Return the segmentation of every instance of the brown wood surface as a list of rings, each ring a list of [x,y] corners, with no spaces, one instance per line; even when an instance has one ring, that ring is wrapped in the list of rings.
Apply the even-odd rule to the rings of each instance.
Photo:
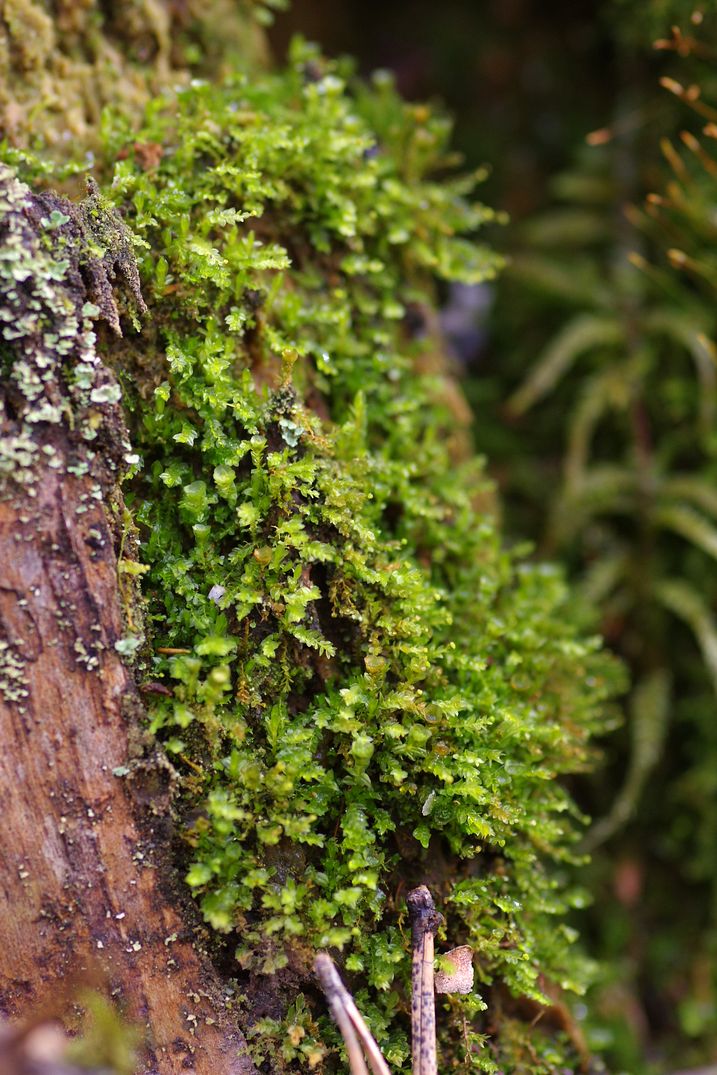
[[[168,793],[159,762],[147,761],[128,777],[114,776],[113,769],[127,764],[138,698],[133,678],[113,646],[124,633],[117,580],[115,538],[106,506],[90,496],[91,481],[48,468],[35,487],[35,498],[20,490],[0,503],[0,640],[8,644],[0,655],[0,1012],[15,1022],[56,1004],[65,982],[102,981],[105,989],[146,1033],[141,1071],[164,1075],[192,1071],[199,1075],[242,1075],[253,1070],[240,1031],[222,1003],[219,984],[171,890],[173,872],[167,853]],[[54,443],[66,460],[68,447],[57,430]]]

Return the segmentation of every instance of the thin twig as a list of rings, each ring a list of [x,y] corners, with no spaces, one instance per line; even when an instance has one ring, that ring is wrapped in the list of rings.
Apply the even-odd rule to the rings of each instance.
[[[332,1015],[342,1034],[347,1049],[352,1075],[369,1075],[360,1049],[359,1042],[365,1053],[372,1072],[376,1075],[392,1075],[373,1036],[342,981],[330,956],[326,953],[319,953],[315,958],[314,968],[329,1005]]]
[[[443,917],[436,912],[433,899],[427,886],[420,886],[408,893],[406,900],[412,927],[412,1002],[411,1006],[413,1075],[437,1075],[437,1062],[434,981],[434,938]]]

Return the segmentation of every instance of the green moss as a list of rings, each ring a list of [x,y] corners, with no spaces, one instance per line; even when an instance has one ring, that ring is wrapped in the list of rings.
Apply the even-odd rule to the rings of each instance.
[[[205,67],[215,75],[240,58],[244,62],[263,63],[266,47],[260,25],[271,21],[272,11],[284,6],[282,0],[214,0],[211,5],[192,0],[177,5],[166,0],[127,0],[121,3],[104,3],[100,0],[55,4],[45,0],[4,0],[0,25],[0,135],[12,147],[42,147],[57,159],[90,157],[82,166],[91,166],[99,138],[102,107],[110,103],[136,116],[159,89],[189,81],[190,71],[200,75]]]
[[[455,449],[456,413],[430,330],[433,279],[484,281],[499,263],[473,236],[492,213],[472,199],[476,177],[431,179],[445,167],[448,126],[441,116],[400,102],[386,78],[347,90],[345,71],[298,44],[286,73],[216,86],[199,84],[152,104],[140,135],[119,120],[108,126],[107,157],[119,159],[110,193],[137,237],[141,278],[152,316],[139,338],[108,351],[123,381],[138,465],[127,492],[140,534],[154,650],[150,674],[173,689],[151,707],[152,726],[184,775],[190,884],[207,920],[235,952],[246,1027],[272,1070],[335,1069],[335,1035],[312,993],[310,962],[316,946],[340,949],[362,1004],[395,1070],[406,1070],[408,949],[401,932],[401,890],[415,880],[428,881],[448,916],[450,941],[473,944],[482,996],[500,981],[514,994],[544,1000],[544,982],[580,990],[586,973],[562,916],[573,900],[563,878],[576,836],[577,811],[559,777],[589,763],[589,736],[605,724],[604,702],[615,683],[616,671],[578,624],[559,573],[529,564],[503,546],[491,512],[492,492],[479,466]],[[445,1064],[519,1067],[499,1032],[484,1049],[483,998],[475,996],[448,1004],[440,1018]],[[569,1053],[538,1037],[522,1062],[546,1072]]]

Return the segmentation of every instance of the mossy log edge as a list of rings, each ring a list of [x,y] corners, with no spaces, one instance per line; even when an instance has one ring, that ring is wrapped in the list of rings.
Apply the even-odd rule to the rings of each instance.
[[[122,642],[136,617],[131,586],[121,584],[124,507],[118,487],[127,440],[114,378],[98,359],[90,315],[116,323],[108,262],[81,253],[79,235],[83,223],[72,205],[53,195],[34,197],[5,170],[1,173],[4,321],[13,326],[16,368],[0,385],[0,439],[3,475],[0,502],[0,792],[4,836],[0,848],[0,1014],[19,1022],[43,1016],[58,1017],[74,1030],[73,985],[94,985],[111,996],[127,1019],[143,1029],[139,1074],[248,1075],[253,1069],[242,1037],[223,1001],[219,982],[201,945],[204,934],[180,893],[170,855],[172,770],[159,754],[143,759],[142,706],[131,668],[123,661]],[[117,219],[100,212],[91,198],[84,208],[98,227],[121,228]],[[71,386],[70,365],[83,356],[86,387]],[[54,261],[54,241],[68,254],[64,261]]]

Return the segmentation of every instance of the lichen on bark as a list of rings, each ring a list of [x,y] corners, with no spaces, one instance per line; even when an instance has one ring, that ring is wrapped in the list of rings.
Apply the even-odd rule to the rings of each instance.
[[[145,310],[129,234],[113,207],[103,205],[94,181],[90,180],[89,195],[79,206],[51,192],[34,194],[5,166],[0,164],[0,330],[4,378],[0,417],[4,434],[0,450],[0,475],[5,489],[21,483],[32,498],[41,466],[87,468],[107,485],[108,473],[115,482],[126,467],[121,456],[129,453],[120,404],[121,391],[113,375],[99,360],[94,322],[102,317],[117,334],[121,331],[112,282],[120,275],[139,311]],[[62,460],[52,443],[51,429],[62,424],[69,427],[80,450],[74,465]]]

